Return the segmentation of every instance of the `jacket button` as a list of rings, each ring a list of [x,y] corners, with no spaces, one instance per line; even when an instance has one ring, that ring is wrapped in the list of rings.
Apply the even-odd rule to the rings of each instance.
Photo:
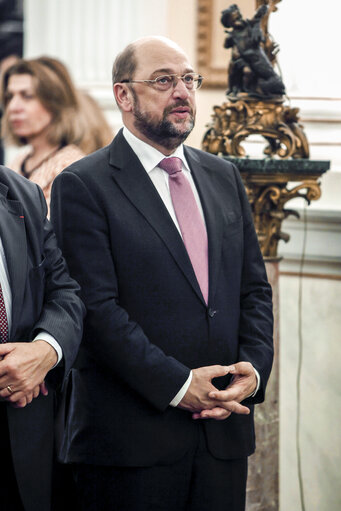
[[[209,308],[208,310],[208,314],[212,319],[214,316],[217,312],[218,311],[211,309],[213,308]]]

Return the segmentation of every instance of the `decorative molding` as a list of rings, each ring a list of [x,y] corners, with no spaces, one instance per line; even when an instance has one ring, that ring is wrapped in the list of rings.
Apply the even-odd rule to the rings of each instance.
[[[204,77],[204,87],[211,87],[226,88],[227,84],[227,59],[219,67],[213,66],[212,43],[213,23],[218,20],[213,20],[213,9],[212,0],[198,0],[198,17],[197,40],[197,56],[198,70]],[[223,45],[224,34],[221,26],[221,40]]]

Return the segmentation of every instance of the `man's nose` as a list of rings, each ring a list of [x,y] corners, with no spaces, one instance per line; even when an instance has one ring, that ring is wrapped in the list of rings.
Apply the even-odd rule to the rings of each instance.
[[[182,79],[179,78],[174,88],[173,92],[173,96],[177,98],[186,99],[189,97],[190,93],[189,89],[186,86]]]

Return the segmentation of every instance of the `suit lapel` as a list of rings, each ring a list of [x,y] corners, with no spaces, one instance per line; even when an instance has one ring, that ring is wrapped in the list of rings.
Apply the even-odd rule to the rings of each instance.
[[[185,146],[184,149],[186,158],[189,165],[197,188],[204,213],[207,231],[208,239],[209,269],[209,303],[214,295],[214,291],[216,288],[218,278],[221,259],[223,229],[222,216],[218,214],[217,203],[217,190],[214,185],[214,178],[211,169],[202,165],[196,152],[192,149]]]
[[[27,244],[23,208],[20,202],[7,199],[8,187],[0,182],[0,234],[4,249],[9,276],[12,298],[12,315],[11,338],[15,332],[21,312],[25,286],[27,262]]]
[[[110,148],[109,162],[114,167],[113,178],[131,203],[141,213],[163,241],[172,255],[175,261],[201,300],[204,301],[200,288],[197,281],[189,258],[181,237],[163,202],[148,175],[135,154],[120,131],[116,136]]]

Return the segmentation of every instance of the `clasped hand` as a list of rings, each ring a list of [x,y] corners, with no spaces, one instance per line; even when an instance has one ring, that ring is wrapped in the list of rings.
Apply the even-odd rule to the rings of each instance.
[[[247,362],[239,362],[230,366],[222,366],[218,365],[202,367],[192,371],[192,381],[185,395],[178,406],[191,412],[194,419],[204,419],[211,418],[217,420],[223,420],[229,417],[231,413],[244,414],[250,414],[249,408],[240,404],[245,398],[250,396],[256,388],[257,380],[255,372],[251,363]],[[225,376],[229,374],[233,375],[232,381],[225,390],[219,391],[212,383],[212,379],[218,377]]]
[[[41,393],[46,396],[48,393],[44,380],[47,373],[54,365],[57,360],[57,355],[53,347],[43,340],[38,340],[34,342],[10,343],[0,344],[0,399],[10,402],[13,406],[21,408],[28,404]]]

